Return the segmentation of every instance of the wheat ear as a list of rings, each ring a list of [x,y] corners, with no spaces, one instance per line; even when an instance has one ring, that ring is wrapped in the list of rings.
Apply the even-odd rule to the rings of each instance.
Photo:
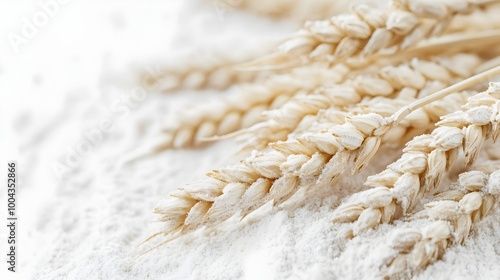
[[[469,13],[474,8],[478,6],[477,1],[460,0],[451,2],[446,0],[426,1],[415,1],[400,0],[392,1],[388,8],[384,10],[371,8],[365,5],[354,5],[350,14],[335,16],[328,20],[315,21],[307,22],[299,32],[279,46],[279,52],[245,65],[250,68],[270,66],[268,64],[282,64],[288,67],[294,64],[298,65],[311,62],[318,59],[332,61],[348,58],[358,55],[369,55],[382,51],[394,53],[399,50],[414,46],[423,39],[432,36],[443,33],[453,17],[458,14]]]
[[[352,105],[377,96],[391,96],[395,98],[401,98],[405,96],[421,97],[427,95],[429,91],[442,89],[461,79],[471,76],[482,61],[478,56],[467,54],[458,54],[450,57],[439,57],[428,60],[414,59],[410,62],[395,66],[386,66],[374,74],[359,75],[355,79],[348,81],[341,85],[323,87],[308,95],[296,96],[277,109],[265,113],[266,121],[257,124],[245,131],[246,137],[242,150],[253,149],[262,149],[269,143],[286,139],[290,132],[294,131],[306,115],[315,115],[320,111],[334,106],[341,110],[345,110]]]
[[[311,90],[328,81],[335,81],[340,79],[339,72],[328,69],[310,69],[312,73],[317,74],[304,77],[300,80],[297,80],[294,74],[279,75],[270,79],[263,85],[250,85],[242,86],[240,94],[233,96],[227,96],[219,106],[204,106],[197,110],[191,110],[183,115],[179,116],[179,121],[172,126],[164,129],[161,144],[162,148],[178,148],[187,147],[200,144],[204,138],[208,138],[218,135],[224,135],[252,125],[262,120],[261,112],[278,107],[287,101],[290,97],[303,91]]]
[[[270,86],[265,87],[261,86],[243,86],[238,89],[243,92],[236,97],[228,97],[222,102],[215,105],[207,106],[204,105],[177,116],[178,121],[171,121],[169,126],[164,127],[163,131],[164,139],[164,148],[182,148],[201,145],[203,138],[211,137],[217,135],[225,135],[245,127],[250,126],[262,120],[261,116],[262,112],[271,108],[279,106],[293,95],[299,92],[303,88],[299,83],[289,80],[282,83],[273,83],[274,87]]]
[[[437,195],[437,200],[427,204],[422,212],[415,214],[420,218],[437,220],[422,229],[405,229],[394,232],[389,245],[395,251],[394,256],[386,260],[386,272],[388,276],[400,275],[405,272],[414,273],[425,268],[430,264],[441,258],[448,246],[455,244],[462,244],[468,236],[473,226],[487,215],[500,194],[500,169],[489,175],[480,171],[471,171],[460,174],[457,186],[453,189]]]
[[[404,215],[425,192],[431,192],[438,186],[442,176],[452,165],[457,157],[459,150],[462,149],[467,163],[473,163],[485,139],[492,138],[495,142],[500,130],[500,84],[492,83],[487,91],[480,93],[469,98],[467,103],[463,107],[467,111],[458,111],[444,116],[432,133],[416,137],[407,143],[403,156],[381,173],[368,177],[365,184],[374,188],[357,194],[351,199],[342,204],[336,211],[333,221],[338,222],[354,222],[353,229],[354,236],[381,223],[387,223],[392,221],[399,208]]]

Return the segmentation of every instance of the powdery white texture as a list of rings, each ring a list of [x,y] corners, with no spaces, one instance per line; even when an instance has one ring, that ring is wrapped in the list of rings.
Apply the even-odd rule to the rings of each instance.
[[[75,46],[74,54],[82,60],[88,57],[101,57],[96,63],[90,63],[83,73],[94,73],[82,86],[60,79],[57,87],[34,88],[37,94],[48,94],[54,89],[65,93],[51,108],[46,118],[39,119],[38,109],[17,119],[22,126],[19,131],[25,138],[21,168],[25,168],[22,196],[24,244],[20,247],[21,267],[39,279],[310,279],[377,279],[380,263],[391,252],[384,247],[390,232],[400,225],[383,225],[348,241],[343,235],[349,225],[331,223],[332,207],[339,205],[342,199],[365,188],[362,184],[367,175],[382,171],[399,154],[381,150],[368,168],[358,176],[346,175],[338,185],[319,187],[308,192],[306,200],[293,200],[285,204],[283,210],[262,209],[259,219],[235,226],[227,225],[229,231],[207,236],[198,232],[160,247],[141,257],[135,258],[155,243],[139,244],[154,232],[157,226],[149,222],[155,217],[151,213],[158,200],[166,197],[174,188],[201,178],[206,171],[233,163],[232,153],[237,150],[230,142],[220,143],[205,150],[170,151],[121,167],[119,159],[124,153],[138,146],[151,136],[164,116],[184,104],[200,101],[200,95],[182,92],[174,98],[151,94],[125,118],[117,121],[115,129],[65,180],[57,181],[49,164],[55,160],[64,160],[66,146],[72,147],[81,137],[82,130],[94,128],[96,123],[108,114],[110,104],[124,94],[128,94],[135,83],[124,80],[121,68],[139,65],[144,56],[121,51],[117,55],[112,42],[101,49]],[[500,274],[500,217],[498,209],[482,221],[463,246],[452,246],[441,260],[427,268],[417,279],[491,279]],[[129,36],[141,37],[147,31],[149,40],[162,37],[155,20],[146,28],[133,28],[126,25],[144,19],[144,14],[131,12],[144,2],[126,5],[125,11],[115,13],[113,4],[103,8],[111,14],[111,22],[105,14],[93,18],[93,24],[87,27],[103,40],[121,31],[103,28],[111,24]],[[223,21],[213,25],[225,30],[239,31],[239,25],[263,23],[251,18],[242,19],[230,10]],[[181,16],[211,18],[216,22],[220,20],[215,13],[205,9],[201,12],[194,10]],[[159,11],[152,18],[169,15],[170,4],[164,3],[149,9]],[[78,13],[90,16],[94,11],[91,3],[78,3]],[[160,58],[166,43],[158,38],[158,46],[150,48]],[[205,100],[215,99],[217,94],[201,96]],[[127,51],[143,52],[148,49],[144,47]],[[43,76],[44,65],[37,68]],[[275,26],[267,22],[267,30]],[[96,92],[93,87],[100,87],[101,91]],[[404,226],[415,226],[416,221]]]

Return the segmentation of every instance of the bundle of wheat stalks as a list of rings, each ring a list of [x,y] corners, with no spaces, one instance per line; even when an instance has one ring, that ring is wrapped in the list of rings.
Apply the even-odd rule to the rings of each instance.
[[[224,225],[242,223],[260,208],[271,207],[278,210],[301,190],[330,187],[334,196],[341,177],[357,174],[375,158],[385,156],[377,153],[380,147],[401,154],[400,158],[379,173],[367,177],[364,191],[351,193],[340,205],[332,205],[331,222],[351,224],[350,230],[344,233],[346,240],[376,229],[379,224],[399,222],[394,235],[387,240],[387,248],[394,251],[393,257],[384,261],[380,270],[387,277],[411,276],[442,257],[448,246],[463,243],[481,219],[491,210],[500,194],[500,172],[498,163],[473,165],[475,161],[496,160],[495,152],[480,156],[483,145],[493,145],[500,132],[500,84],[489,83],[500,71],[498,58],[500,35],[497,31],[500,6],[496,1],[464,0],[393,0],[383,10],[364,5],[351,5],[350,12],[322,20],[306,22],[301,30],[286,40],[271,54],[231,69],[223,61],[225,72],[218,72],[224,88],[237,83],[234,77],[245,71],[261,72],[260,79],[236,86],[237,94],[224,97],[220,107],[201,108],[164,131],[157,141],[156,149],[191,147],[222,138],[236,137],[242,144],[242,153],[246,153],[240,164],[209,172],[206,180],[178,188],[169,200],[161,201],[154,211],[164,226],[162,231],[154,235],[155,239],[161,236],[158,246],[195,231],[210,232]],[[398,230],[407,220],[424,219],[430,224],[426,228]],[[449,181],[458,178],[458,184],[442,184],[444,177]],[[297,199],[308,199],[303,194]]]

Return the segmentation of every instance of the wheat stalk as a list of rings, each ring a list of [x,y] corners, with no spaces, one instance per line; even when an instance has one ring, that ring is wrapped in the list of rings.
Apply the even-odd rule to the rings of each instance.
[[[279,68],[279,63],[286,67],[308,63],[314,60],[320,60],[337,61],[341,59],[351,58],[357,55],[370,55],[381,51],[394,53],[401,49],[405,49],[414,46],[423,39],[443,33],[453,17],[459,14],[470,13],[472,9],[479,7],[477,1],[471,1],[463,0],[450,2],[445,0],[427,1],[413,1],[400,0],[392,2],[386,10],[371,8],[365,5],[353,5],[352,13],[332,17],[332,19],[307,22],[296,34],[279,46],[279,52],[245,65],[251,68],[265,67],[275,64],[274,68]]]
[[[487,215],[500,194],[500,169],[489,175],[480,171],[471,171],[460,174],[457,185],[451,190],[442,193],[436,196],[437,200],[426,204],[425,210],[416,214],[416,218],[436,220],[422,229],[407,229],[394,231],[389,245],[394,251],[394,255],[386,260],[386,275],[391,276],[400,275],[405,272],[412,273],[421,270],[442,257],[447,247],[453,244],[462,244],[469,235],[472,227]]]
[[[480,93],[469,98],[467,103],[462,107],[467,111],[458,111],[444,116],[441,121],[436,124],[438,126],[432,133],[415,137],[412,141],[408,142],[401,158],[379,174],[368,177],[365,184],[374,188],[357,194],[354,198],[347,201],[338,208],[332,221],[339,222],[354,222],[352,235],[357,235],[362,232],[374,227],[380,223],[387,223],[392,221],[398,209],[404,214],[414,206],[419,198],[426,192],[432,192],[439,184],[441,178],[454,162],[461,148],[464,152],[466,163],[470,163],[474,161],[484,141],[490,138],[494,141],[498,138],[500,119],[499,111],[500,101],[500,89],[498,84],[492,83],[487,91]]]
[[[372,74],[359,75],[354,79],[338,85],[323,87],[308,95],[296,96],[278,108],[265,113],[267,120],[244,130],[246,137],[242,150],[253,149],[262,149],[269,143],[286,139],[290,132],[294,131],[306,115],[316,115],[319,111],[336,106],[340,110],[346,110],[349,106],[377,96],[389,96],[395,98],[403,98],[407,96],[421,97],[450,85],[459,80],[469,77],[482,61],[477,55],[458,54],[450,57],[439,57],[427,60],[414,59],[410,62],[395,66],[387,66]]]

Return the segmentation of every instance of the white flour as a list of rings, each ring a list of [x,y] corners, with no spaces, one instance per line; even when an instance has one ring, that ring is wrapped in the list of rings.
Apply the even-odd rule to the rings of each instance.
[[[157,225],[150,222],[154,218],[152,211],[158,200],[166,197],[173,189],[201,178],[206,171],[236,162],[232,155],[237,149],[231,141],[216,144],[203,149],[167,151],[121,167],[119,159],[124,153],[142,144],[153,135],[166,117],[188,103],[214,99],[226,93],[198,93],[182,92],[170,95],[152,93],[122,118],[110,112],[111,105],[123,95],[129,95],[137,84],[136,76],[148,66],[165,64],[175,53],[167,51],[183,44],[196,44],[191,53],[204,53],[217,47],[206,48],[205,40],[228,52],[246,44],[269,40],[288,33],[294,26],[242,15],[234,11],[228,11],[221,20],[211,6],[195,9],[180,6],[180,1],[88,2],[74,0],[66,5],[16,56],[2,53],[0,69],[0,90],[11,92],[17,115],[8,125],[18,136],[21,181],[20,192],[19,267],[22,277],[30,276],[39,279],[375,279],[383,258],[390,253],[385,246],[387,236],[397,225],[383,225],[349,241],[341,236],[347,226],[330,223],[332,208],[339,204],[341,197],[333,196],[334,188],[326,186],[310,191],[305,202],[291,203],[288,210],[262,214],[262,218],[213,236],[203,236],[198,233],[178,239],[136,259],[145,250],[161,240],[138,246],[145,238],[154,233]],[[500,215],[497,204],[496,210],[481,222],[464,245],[448,248],[443,260],[428,267],[417,279],[496,279],[500,273]],[[109,116],[115,118],[115,127],[63,180],[58,179],[52,166],[55,161],[63,164],[68,153],[66,147],[73,148],[82,138],[82,132],[97,128],[99,122]],[[344,197],[362,188],[363,177],[383,169],[392,158],[387,158],[357,176],[345,179],[337,188]],[[2,32],[17,30],[22,16],[32,14],[38,5],[34,2],[7,15],[6,8],[0,13],[12,23],[3,27]],[[1,227],[1,252],[5,252],[5,228]],[[0,200],[5,202],[5,194],[2,190]]]

